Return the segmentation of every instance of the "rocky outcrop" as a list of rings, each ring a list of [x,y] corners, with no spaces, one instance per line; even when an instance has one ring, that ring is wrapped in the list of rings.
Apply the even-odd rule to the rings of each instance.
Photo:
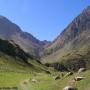
[[[53,68],[59,71],[68,71],[68,69],[63,65],[58,63],[48,64],[49,63],[45,64],[47,67],[55,67]]]

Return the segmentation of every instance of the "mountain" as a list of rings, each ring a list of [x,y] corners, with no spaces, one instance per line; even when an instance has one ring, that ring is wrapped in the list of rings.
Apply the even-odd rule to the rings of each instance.
[[[44,51],[44,55],[42,59],[42,63],[43,63],[49,66],[49,64],[52,66],[56,66],[54,67],[59,69],[64,68],[68,68],[68,70],[76,70],[81,67],[85,67],[90,68],[90,6],[88,7],[84,10],[83,11],[80,15],[76,17],[60,35],[47,47],[46,48]]]
[[[89,6],[78,16],[69,24],[67,28],[63,30],[63,32],[52,42],[46,41],[41,41],[37,39],[29,33],[25,32],[22,31],[17,25],[13,23],[9,20],[6,18],[2,16],[0,16],[0,38],[5,40],[9,40],[7,41],[12,42],[20,47],[21,49],[22,50],[30,56],[35,59],[41,60],[42,63],[47,65],[48,66],[53,66],[57,69],[62,70],[62,69],[67,70],[77,70],[81,67],[85,67],[90,68],[90,6]]]
[[[31,33],[23,32],[19,27],[18,25],[17,27],[17,25],[13,23],[5,17],[1,16],[0,17],[0,38],[8,40],[12,40],[13,41],[17,44],[27,53],[28,53],[33,56],[38,57],[40,56],[38,52],[40,52],[40,54],[43,50],[44,46],[48,44],[49,43],[51,42],[46,41],[48,42],[44,41],[40,41],[30,34]]]
[[[49,72],[47,67],[46,67],[43,65],[37,60],[32,56],[31,56],[27,53],[22,50],[19,45],[15,44],[13,41],[9,41],[2,39],[0,39],[0,73],[1,71],[10,72],[8,71],[13,72],[23,72],[24,74],[24,72],[28,73],[35,72],[47,72],[48,71]]]

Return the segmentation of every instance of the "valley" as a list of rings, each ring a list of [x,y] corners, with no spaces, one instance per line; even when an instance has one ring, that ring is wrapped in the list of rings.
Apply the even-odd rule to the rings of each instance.
[[[15,24],[6,18],[7,17],[0,16],[0,90],[53,90],[90,90],[90,6],[88,7],[82,11],[82,13],[75,18],[63,31],[54,41],[41,41],[36,38],[29,33],[25,32],[22,31],[19,26]],[[70,89],[65,89],[68,88]]]

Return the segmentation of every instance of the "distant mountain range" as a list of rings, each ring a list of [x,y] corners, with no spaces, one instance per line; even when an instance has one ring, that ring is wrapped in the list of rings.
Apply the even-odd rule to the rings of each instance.
[[[39,59],[42,63],[47,65],[48,66],[52,66],[59,70],[63,69],[72,70],[76,70],[81,67],[85,67],[90,68],[90,6],[83,10],[83,11],[80,15],[75,18],[68,26],[53,42],[45,41],[41,41],[37,39],[29,33],[25,32],[24,32],[15,24],[10,21],[6,18],[2,16],[0,16],[0,38],[3,39],[14,42],[15,44],[19,45],[20,48],[26,53],[30,55]]]

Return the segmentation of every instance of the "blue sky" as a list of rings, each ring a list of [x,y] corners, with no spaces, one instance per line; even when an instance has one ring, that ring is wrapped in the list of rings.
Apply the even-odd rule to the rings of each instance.
[[[0,15],[2,15],[6,17],[12,21],[20,26],[22,30],[30,33],[36,37],[41,40],[52,40],[56,38],[73,19],[85,8],[90,5],[90,0],[0,0]]]

